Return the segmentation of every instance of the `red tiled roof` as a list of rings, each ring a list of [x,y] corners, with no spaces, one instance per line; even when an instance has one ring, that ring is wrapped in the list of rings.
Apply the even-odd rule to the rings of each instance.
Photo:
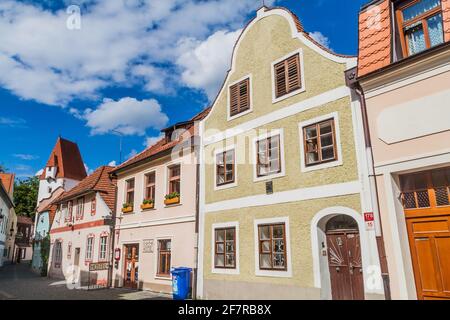
[[[189,134],[182,135],[178,140],[166,143],[165,137],[161,139],[153,145],[148,147],[143,151],[115,168],[112,172],[116,172],[119,170],[158,154],[162,152],[170,149],[184,141],[188,138],[195,134],[194,129],[194,125],[195,121],[200,121],[206,117],[209,113],[211,109],[210,106],[189,120],[191,123],[187,125],[187,130]]]
[[[18,215],[20,216],[17,216],[17,223],[24,224],[33,224],[33,220],[29,217],[23,216]]]
[[[87,176],[83,161],[77,144],[68,140],[64,139],[60,137],[57,141],[55,146],[52,151],[50,156],[47,162],[46,167],[57,167],[57,178],[67,178],[79,181],[83,179]],[[45,168],[44,171],[41,175],[39,179],[44,180],[45,178]]]
[[[443,19],[444,28],[445,36],[445,40],[446,42],[450,42],[450,0],[442,0],[441,5],[442,3]]]
[[[390,0],[384,0],[373,6],[369,6],[363,9],[359,15],[359,43],[358,66],[358,76],[362,76],[388,65],[391,63],[391,33]]]
[[[0,173],[0,181],[3,185],[5,189],[10,196],[12,196],[14,183],[15,176],[14,174]]]
[[[55,200],[51,204],[58,204],[75,198],[83,194],[91,192],[98,192],[105,202],[109,208],[113,211],[115,202],[115,181],[110,178],[109,174],[115,168],[108,166],[103,166],[93,171],[95,172],[81,181],[73,188],[69,191],[62,194]]]

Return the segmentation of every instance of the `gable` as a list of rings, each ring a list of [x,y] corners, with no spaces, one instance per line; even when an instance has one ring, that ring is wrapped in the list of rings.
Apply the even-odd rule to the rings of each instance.
[[[232,66],[218,95],[209,116],[205,119],[205,130],[212,129],[222,131],[270,113],[279,109],[302,101],[323,93],[345,85],[344,71],[355,64],[356,59],[334,55],[313,42],[306,33],[299,32],[294,18],[287,10],[279,9],[275,9],[264,12],[258,11],[258,16],[244,30],[235,46],[232,61]],[[301,72],[305,83],[303,92],[278,102],[273,102],[273,91],[272,68],[274,62],[294,52],[300,52],[302,56]],[[229,86],[249,76],[251,80],[251,103],[252,111],[242,116],[229,120],[228,102],[229,98]]]

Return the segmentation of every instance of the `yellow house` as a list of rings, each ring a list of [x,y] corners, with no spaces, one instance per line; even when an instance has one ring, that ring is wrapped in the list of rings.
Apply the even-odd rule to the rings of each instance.
[[[370,171],[366,154],[360,104],[355,94],[346,85],[345,71],[356,67],[356,58],[338,55],[317,43],[306,33],[297,17],[287,9],[262,7],[243,31],[235,46],[230,70],[208,116],[199,124],[201,133],[199,267],[198,297],[202,299],[384,299],[377,240],[380,234],[376,211],[371,195]]]

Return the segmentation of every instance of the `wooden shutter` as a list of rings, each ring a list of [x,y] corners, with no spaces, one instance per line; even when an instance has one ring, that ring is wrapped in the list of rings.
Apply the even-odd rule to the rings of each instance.
[[[230,87],[230,117],[238,114],[249,109],[250,107],[249,83],[249,82],[248,78]]]
[[[291,92],[295,91],[301,87],[301,78],[300,69],[299,54],[296,54],[291,57],[285,60],[278,63],[274,66],[275,76],[275,83],[276,97],[278,98]]]

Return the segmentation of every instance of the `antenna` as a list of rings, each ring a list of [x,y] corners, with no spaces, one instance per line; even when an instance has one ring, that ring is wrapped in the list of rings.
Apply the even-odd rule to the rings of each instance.
[[[120,132],[116,130],[110,130],[113,132],[117,134],[117,136],[118,134],[120,138],[119,147],[119,164],[123,163],[122,162],[122,146],[123,134]]]

